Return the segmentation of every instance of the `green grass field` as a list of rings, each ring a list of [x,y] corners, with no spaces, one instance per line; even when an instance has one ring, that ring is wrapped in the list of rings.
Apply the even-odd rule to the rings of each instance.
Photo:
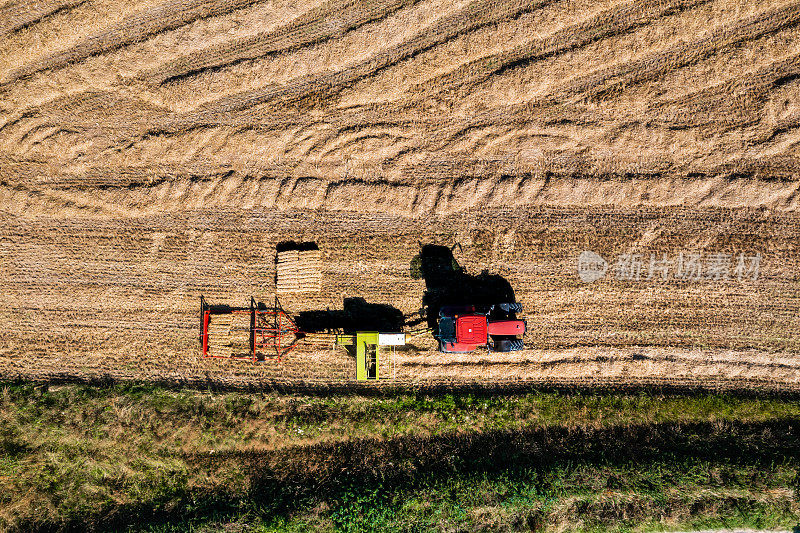
[[[749,399],[715,395],[672,396],[534,393],[515,396],[416,396],[412,395],[311,397],[271,394],[216,393],[132,385],[103,388],[75,385],[44,388],[27,384],[5,384],[0,395],[0,485],[0,525],[7,530],[100,530],[165,531],[452,530],[637,531],[719,527],[795,528],[800,522],[800,402],[776,399]]]

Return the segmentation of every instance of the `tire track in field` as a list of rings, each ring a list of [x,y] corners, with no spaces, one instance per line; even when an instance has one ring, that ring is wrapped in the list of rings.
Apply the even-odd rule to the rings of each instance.
[[[760,136],[761,142],[754,141],[761,145],[767,145],[761,147],[761,153],[759,159],[766,157],[781,159],[780,155],[800,146],[800,137],[796,134],[800,127],[800,113],[794,113],[793,115],[779,120],[775,126],[764,132]]]
[[[503,367],[525,367],[547,369],[569,368],[592,363],[618,363],[648,361],[657,362],[681,363],[694,366],[711,366],[723,364],[732,368],[741,368],[747,370],[775,370],[793,373],[800,371],[800,363],[789,364],[790,359],[761,361],[749,360],[742,355],[754,349],[741,349],[736,352],[736,358],[707,360],[693,352],[698,349],[692,344],[681,346],[674,344],[654,345],[649,343],[646,348],[651,352],[658,350],[674,350],[657,356],[652,353],[645,354],[639,345],[587,344],[576,348],[591,348],[593,353],[561,355],[557,358],[530,358],[523,355],[517,355],[512,358],[498,358],[484,359],[480,358],[468,360],[438,356],[434,358],[427,356],[408,356],[398,361],[397,366],[439,368],[452,367],[461,368],[494,366]],[[559,346],[550,350],[557,352],[570,352],[575,350],[575,346]],[[609,354],[597,354],[604,348],[609,348]],[[716,350],[725,349],[715,345]]]
[[[220,114],[241,112],[258,104],[286,104],[304,100],[329,97],[358,80],[374,74],[380,70],[448,40],[461,33],[544,6],[550,0],[542,0],[535,6],[520,6],[516,1],[498,13],[479,15],[489,9],[486,0],[479,0],[459,12],[448,17],[433,28],[411,40],[361,63],[338,72],[322,74],[301,78],[285,86],[241,93],[220,99],[201,107],[199,111],[171,120],[171,124],[165,125],[166,131],[185,128],[213,121]],[[690,42],[682,41],[664,51],[652,52],[633,60],[577,77],[557,88],[539,102],[526,102],[513,107],[501,106],[478,116],[478,121],[490,122],[519,108],[526,112],[534,105],[542,107],[560,105],[576,99],[601,97],[623,87],[661,76],[672,70],[690,65],[708,57],[717,51],[800,23],[800,2],[785,7],[761,13],[732,25],[720,26],[703,38]],[[473,20],[473,24],[462,24],[464,19]]]
[[[600,99],[620,91],[629,86],[660,77],[671,71],[691,65],[709,57],[716,52],[793,26],[800,22],[800,3],[796,2],[784,7],[763,12],[732,24],[715,27],[703,38],[692,41],[683,40],[665,50],[648,53],[636,59],[596,71],[587,75],[577,77],[553,91],[549,98],[559,102],[574,99]]]
[[[755,180],[750,178],[634,179],[610,175],[574,179],[567,173],[544,178],[468,175],[459,177],[437,176],[429,168],[425,178],[401,180],[348,178],[343,179],[291,178],[279,175],[269,178],[256,178],[224,169],[183,168],[176,175],[158,177],[137,171],[99,174],[95,177],[43,176],[39,174],[0,186],[0,196],[5,210],[17,216],[46,215],[53,212],[65,213],[70,216],[92,216],[102,213],[127,217],[148,216],[157,213],[178,213],[195,210],[266,209],[284,212],[295,209],[328,210],[347,212],[381,213],[391,204],[393,214],[402,217],[418,217],[456,213],[476,209],[582,205],[600,207],[612,205],[669,207],[676,205],[730,208],[745,205],[790,212],[797,209],[798,183]]]
[[[93,56],[113,51],[144,40],[161,32],[172,30],[200,19],[221,15],[258,3],[263,0],[172,0],[127,17],[117,24],[98,34],[85,38],[69,48],[24,65],[9,72],[0,82],[0,86],[6,85],[18,80],[46,70],[57,69]]]
[[[771,118],[765,107],[781,88],[800,80],[800,52],[773,61],[718,84],[674,98],[654,103],[648,110],[648,116],[665,127],[674,130],[698,128],[713,128],[717,131],[726,131],[737,128],[751,128],[743,137],[743,149],[749,150],[751,154],[744,158],[733,156],[724,164],[711,170],[716,173],[784,176],[789,178],[796,169],[796,159],[782,155],[800,143],[792,133],[800,127],[800,112],[790,111]],[[757,155],[752,155],[752,151],[757,149]]]
[[[713,29],[711,34],[692,42],[683,41],[665,50],[647,54],[637,59],[583,76],[566,83],[544,99],[510,106],[498,106],[468,121],[439,120],[438,132],[415,148],[424,151],[436,151],[451,146],[467,135],[488,126],[495,127],[501,124],[546,123],[570,122],[580,124],[592,119],[591,114],[576,108],[563,117],[561,111],[567,100],[578,95],[596,97],[617,88],[630,85],[661,76],[675,69],[690,65],[708,57],[717,51],[788,27],[800,22],[800,4],[795,4],[755,15],[737,23]],[[575,44],[591,38],[594,33],[605,34],[612,27],[618,28],[645,23],[644,18],[652,19],[664,16],[677,9],[686,9],[700,2],[657,2],[643,19],[637,19],[635,7],[629,4],[610,13],[599,15],[534,45],[526,45],[518,50],[543,50],[544,56],[558,49],[562,40]],[[794,57],[769,67],[754,76],[756,81],[751,91],[768,92],[769,88],[793,75],[797,62]],[[721,99],[727,96],[732,108],[741,107],[741,99],[733,102],[726,90],[731,87],[722,86],[718,88]],[[512,65],[522,52],[517,50],[508,56],[509,63],[495,66],[501,70]],[[466,74],[467,84],[477,83],[491,75],[478,72],[474,81]],[[399,111],[399,106],[391,104],[384,106],[378,106],[373,110],[379,114],[381,109]],[[336,139],[335,133],[330,133],[317,146]],[[338,131],[352,130],[354,125],[343,125]],[[758,109],[747,109],[754,116]],[[440,86],[438,79],[430,85]],[[714,88],[700,90],[714,92]],[[598,27],[591,25],[609,23]]]
[[[134,97],[128,97],[112,92],[92,90],[64,97],[17,112],[0,125],[0,146],[4,147],[7,153],[24,156],[30,148],[61,132],[75,135],[75,144],[79,144],[81,140],[91,136],[97,146],[125,146],[140,135],[154,118],[166,113],[166,109]],[[49,134],[40,136],[34,134],[49,128]],[[113,116],[106,113],[109,108],[114,110]]]
[[[214,70],[246,60],[250,60],[276,53],[288,51],[339,37],[348,32],[366,24],[384,19],[406,7],[412,6],[422,0],[377,0],[373,2],[363,2],[359,0],[331,0],[273,31],[267,32],[248,38],[211,47],[186,55],[144,74],[140,77],[155,85],[167,83],[210,70]]]
[[[535,0],[531,2],[520,0],[476,0],[453,14],[445,17],[431,27],[425,28],[413,38],[341,71],[305,76],[279,87],[270,86],[264,89],[239,93],[219,99],[204,105],[197,111],[174,119],[160,127],[161,131],[179,130],[197,126],[214,120],[219,114],[240,112],[261,104],[284,105],[304,100],[322,100],[333,96],[356,81],[372,75],[390,66],[450,40],[461,34],[508,19],[512,19],[524,13],[539,9],[556,0]]]
[[[410,93],[434,93],[457,90],[461,92],[507,70],[574,50],[600,40],[631,31],[654,22],[658,19],[680,13],[686,10],[709,2],[710,0],[652,0],[648,2],[633,2],[605,10],[581,22],[566,27],[546,37],[536,39],[512,49],[471,61],[456,68],[451,71],[409,88]]]
[[[709,125],[714,125],[730,127],[745,126],[760,122],[763,118],[759,104],[764,102],[772,90],[795,79],[800,78],[800,54],[796,54],[771,62],[756,69],[742,73],[721,83],[690,92],[677,98],[655,102],[648,108],[648,114],[669,128],[680,129]],[[765,142],[768,138],[763,138],[754,142]]]
[[[45,2],[36,2],[28,0],[24,0],[20,2],[10,2],[0,7],[0,38],[32,25],[50,16],[65,10],[80,6],[88,0],[61,0]]]
[[[714,28],[705,36],[693,41],[682,40],[664,50],[646,53],[638,58],[578,76],[555,88],[547,96],[507,106],[498,106],[476,116],[470,122],[459,122],[444,126],[428,139],[425,149],[429,151],[444,150],[463,139],[469,133],[480,129],[485,125],[508,123],[510,116],[518,123],[525,123],[525,116],[545,117],[557,115],[564,104],[578,105],[583,100],[602,100],[622,91],[627,87],[661,77],[675,70],[691,65],[709,57],[720,50],[734,46],[795,25],[800,22],[800,3],[796,2],[784,7],[763,12],[736,23]]]

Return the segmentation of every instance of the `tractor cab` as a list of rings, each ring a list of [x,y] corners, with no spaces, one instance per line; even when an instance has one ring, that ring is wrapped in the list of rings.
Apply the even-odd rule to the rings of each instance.
[[[482,346],[486,346],[489,351],[505,352],[521,350],[523,346],[522,338],[526,329],[526,322],[517,318],[516,314],[521,310],[521,306],[515,302],[511,304],[501,304],[478,310],[475,306],[443,307],[440,311],[438,321],[438,331],[439,349],[443,352],[463,353],[472,351]]]
[[[440,348],[445,348],[441,351],[454,352],[469,352],[486,343],[488,334],[488,321],[486,315],[476,313],[473,307],[460,310],[453,309],[440,314],[439,321],[439,332]]]

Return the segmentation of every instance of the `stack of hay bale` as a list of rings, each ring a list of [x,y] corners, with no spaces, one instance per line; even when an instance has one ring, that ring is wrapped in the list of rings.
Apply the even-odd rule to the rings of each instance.
[[[209,321],[208,328],[208,339],[209,355],[216,357],[225,357],[230,358],[232,354],[231,330],[233,315],[226,315],[213,315]]]
[[[291,250],[279,252],[277,256],[277,293],[298,293],[317,292],[321,290],[321,250]]]

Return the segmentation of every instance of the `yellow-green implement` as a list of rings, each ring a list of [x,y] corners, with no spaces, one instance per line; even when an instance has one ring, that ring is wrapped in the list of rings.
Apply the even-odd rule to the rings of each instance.
[[[405,344],[405,334],[399,333],[357,332],[356,335],[337,335],[336,344],[343,346],[356,346],[356,379],[360,381],[379,380],[380,355],[381,353],[380,346],[401,346]]]

